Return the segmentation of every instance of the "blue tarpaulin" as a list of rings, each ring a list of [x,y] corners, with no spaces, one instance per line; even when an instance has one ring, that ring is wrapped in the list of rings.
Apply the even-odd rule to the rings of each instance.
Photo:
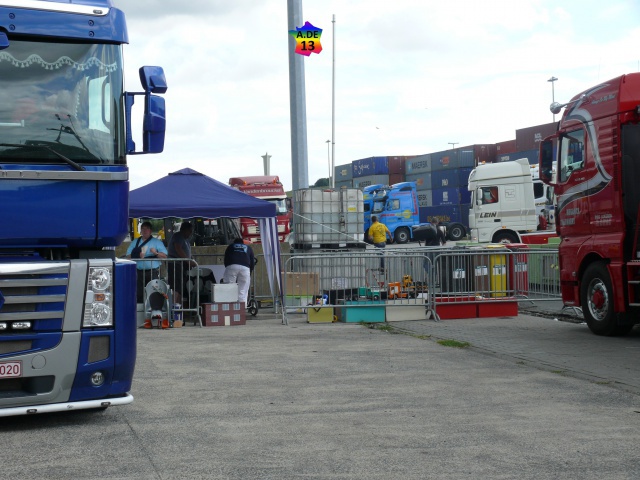
[[[278,237],[275,204],[253,197],[189,168],[185,168],[130,192],[129,218],[145,217],[158,219],[171,217],[182,218],[191,218],[195,217],[210,218],[228,217],[233,218],[253,218],[258,219],[263,250],[272,293],[276,292],[274,286],[279,285],[280,273],[280,247]]]

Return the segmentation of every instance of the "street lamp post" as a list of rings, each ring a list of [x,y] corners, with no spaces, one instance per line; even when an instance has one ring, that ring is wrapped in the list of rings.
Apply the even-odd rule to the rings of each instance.
[[[552,87],[552,104],[555,103],[555,97],[554,86],[554,82],[558,80],[559,79],[554,76],[551,77],[551,78],[547,80],[547,81],[551,83]],[[555,124],[555,113],[553,113],[553,121]]]
[[[327,143],[328,153],[328,160],[329,176],[328,181],[329,179],[329,187],[333,186],[332,185],[331,179],[332,175],[331,168],[331,161],[330,150],[331,140],[327,140],[326,143]]]

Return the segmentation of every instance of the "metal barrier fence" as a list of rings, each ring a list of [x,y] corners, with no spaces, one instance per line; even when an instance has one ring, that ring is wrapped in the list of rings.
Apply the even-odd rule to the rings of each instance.
[[[332,309],[339,317],[344,318],[346,307],[359,306],[373,314],[393,302],[393,306],[419,306],[431,310],[428,292],[429,276],[431,260],[425,256],[424,250],[417,252],[411,249],[358,249],[356,250],[338,250],[295,254],[284,262],[282,322],[287,325],[287,314],[312,309],[318,312],[323,309]]]
[[[540,249],[518,248],[497,244],[491,245],[447,249],[438,253],[434,260],[435,274],[431,279],[434,307],[437,314],[439,308],[446,304],[449,308],[452,303],[466,304],[480,302],[487,300],[506,300],[520,302],[532,302],[556,301],[561,298],[558,262],[558,251],[554,249]]]
[[[501,244],[447,248],[437,247],[325,251],[293,255],[284,262],[282,320],[287,325],[287,313],[304,313],[309,309],[333,308],[338,317],[341,309],[358,307],[370,309],[372,303],[379,302],[388,306],[393,299],[393,307],[423,305],[425,318],[439,319],[438,310],[445,303],[449,309],[452,303],[467,304],[487,300],[505,300],[523,302],[553,301],[560,299],[558,253],[556,249],[532,249]]]
[[[258,255],[258,262],[253,272],[249,297],[257,300],[261,308],[272,307],[275,314],[282,313],[282,324],[287,324],[287,313],[305,313],[310,307],[318,311],[331,308],[341,320],[344,308],[369,308],[373,305],[403,307],[424,306],[424,318],[439,319],[438,310],[445,303],[465,304],[487,299],[508,299],[520,302],[536,302],[560,299],[560,288],[557,250],[520,248],[497,244],[491,245],[456,247],[422,247],[317,251],[282,255],[282,292],[271,293],[263,255]],[[152,259],[161,265],[157,270],[138,270],[138,302],[146,305],[145,288],[150,280],[159,278],[165,281],[170,290],[167,294],[172,315],[176,312],[202,326],[201,305],[212,301],[212,285],[221,281],[224,271],[224,255],[198,255],[191,265],[183,259]]]

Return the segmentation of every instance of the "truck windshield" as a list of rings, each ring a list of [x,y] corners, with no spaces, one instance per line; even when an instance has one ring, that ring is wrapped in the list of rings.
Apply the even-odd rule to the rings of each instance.
[[[268,200],[276,205],[276,214],[279,215],[287,214],[288,213],[288,209],[286,199],[270,199]]]
[[[60,164],[62,156],[78,164],[125,164],[125,129],[122,112],[123,77],[121,47],[117,45],[101,45],[81,43],[53,43],[17,40],[13,39],[7,49],[0,51],[0,162],[27,164]]]

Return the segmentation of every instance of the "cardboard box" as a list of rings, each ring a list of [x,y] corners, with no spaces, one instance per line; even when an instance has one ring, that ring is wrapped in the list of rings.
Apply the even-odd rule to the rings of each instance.
[[[238,301],[238,285],[234,283],[232,284],[212,284],[212,299],[214,303],[230,303]]]
[[[285,295],[302,296],[312,296],[319,293],[319,274],[316,272],[285,272],[284,277]]]
[[[222,303],[214,303],[202,304],[204,315],[204,326],[225,326],[246,325],[246,313],[244,303],[232,303],[224,302]]]
[[[311,306],[307,308],[307,323],[332,323],[334,320],[334,309],[331,307],[315,307]]]
[[[173,328],[179,328],[183,327],[183,321],[181,320],[175,320],[173,323]]]

